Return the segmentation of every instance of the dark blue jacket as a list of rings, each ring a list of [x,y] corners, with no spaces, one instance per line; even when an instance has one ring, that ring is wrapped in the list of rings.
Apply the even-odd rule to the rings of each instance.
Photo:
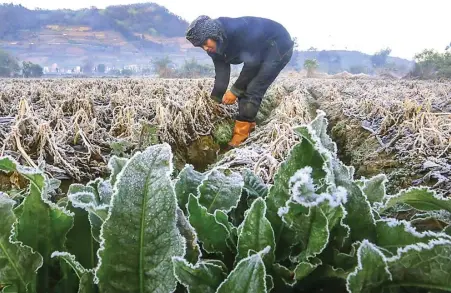
[[[231,64],[239,64],[244,63],[243,68],[237,80],[231,88],[231,90],[235,95],[240,96],[244,93],[249,82],[254,78],[258,71],[263,60],[265,60],[267,51],[271,45],[276,45],[281,55],[285,54],[294,44],[288,31],[280,24],[269,19],[254,17],[241,17],[237,18],[221,17],[216,19],[221,25],[225,34],[225,38],[223,43],[218,43],[217,53],[208,53],[212,59],[215,67],[215,84],[211,94],[213,98],[219,102],[227,89],[230,79]]]

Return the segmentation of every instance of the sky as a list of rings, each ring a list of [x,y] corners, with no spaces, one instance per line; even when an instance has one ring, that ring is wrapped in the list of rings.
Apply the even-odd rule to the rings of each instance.
[[[142,2],[154,2],[164,6],[189,22],[193,20],[199,15],[205,14],[213,18],[224,16],[232,17],[247,16],[256,16],[269,18],[279,22],[285,26],[293,37],[297,37],[300,49],[306,49],[314,47],[320,50],[329,49],[357,50],[366,53],[371,54],[389,46],[392,50],[391,56],[413,59],[414,55],[426,48],[435,49],[442,52],[451,41],[451,23],[449,19],[449,13],[451,6],[451,0],[317,0],[279,0],[270,2],[237,0],[152,0],[147,1],[131,0],[87,0],[67,1],[45,0],[9,0],[8,3],[21,4],[28,8],[56,9],[61,8],[76,9],[92,7],[103,8],[110,5],[130,4]],[[295,1],[299,4],[295,9],[293,5]]]

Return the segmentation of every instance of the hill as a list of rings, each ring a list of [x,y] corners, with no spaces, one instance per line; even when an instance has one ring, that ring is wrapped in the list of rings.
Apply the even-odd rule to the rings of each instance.
[[[0,48],[12,53],[21,59],[28,60],[42,64],[62,63],[69,67],[79,65],[82,59],[94,59],[99,62],[127,64],[131,59],[148,58],[148,53],[180,53],[185,45],[184,34],[188,24],[185,20],[169,11],[164,7],[154,3],[139,4],[111,6],[101,10],[94,7],[78,10],[30,10],[20,5],[6,4],[0,5],[0,17],[2,21],[0,28]]]
[[[94,7],[78,10],[61,9],[57,10],[28,9],[20,5],[6,4],[0,5],[0,18],[2,22],[0,29],[0,48],[23,60],[34,62],[48,67],[57,66],[65,72],[79,66],[95,65],[101,63],[105,64],[110,68],[121,68],[125,66],[140,65],[148,65],[152,58],[169,55],[171,61],[177,64],[194,57],[201,62],[211,62],[207,55],[197,48],[193,48],[184,37],[188,22],[164,7],[154,3],[109,6],[104,9]],[[324,72],[335,73],[345,70],[356,73],[371,73],[371,55],[350,51],[305,51],[295,53],[291,65],[301,69],[305,59],[317,59],[320,65],[319,70]],[[412,63],[405,59],[388,57],[387,62],[401,69],[410,68]]]

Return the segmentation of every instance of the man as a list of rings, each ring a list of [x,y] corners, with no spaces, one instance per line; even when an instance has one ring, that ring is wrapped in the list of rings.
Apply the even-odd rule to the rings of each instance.
[[[215,19],[205,16],[200,16],[191,23],[186,33],[186,37],[194,46],[203,48],[212,59],[215,67],[215,81],[211,96],[217,103],[232,104],[238,99],[239,110],[236,119],[232,138],[228,145],[233,148],[238,146],[247,139],[250,133],[255,128],[255,119],[263,98],[268,88],[273,82],[292,57],[294,43],[286,29],[280,24],[269,19],[254,17],[240,17],[236,18],[222,17]],[[227,90],[230,79],[231,64],[240,64],[244,63],[243,68],[236,82]]]

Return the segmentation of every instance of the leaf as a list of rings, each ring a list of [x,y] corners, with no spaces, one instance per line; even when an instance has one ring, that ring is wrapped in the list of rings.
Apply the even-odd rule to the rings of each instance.
[[[71,184],[68,191],[67,196],[73,207],[82,209],[88,212],[88,217],[91,228],[91,233],[93,238],[100,244],[100,230],[102,225],[104,221],[107,217],[111,199],[111,195],[106,195],[102,193],[109,191],[102,191],[98,192],[99,185],[94,182],[89,182],[90,186],[85,186],[81,184]],[[100,194],[102,194],[102,201]],[[109,188],[106,185],[105,188]],[[108,201],[108,204],[104,203]]]
[[[244,182],[242,177],[239,173],[231,171],[228,169],[221,169],[217,168],[212,170],[202,182],[202,184],[198,187],[199,203],[206,208],[209,213],[213,213],[217,210],[221,210],[228,213],[232,208],[237,207],[241,195]]]
[[[370,204],[362,190],[355,182],[346,182],[342,181],[339,185],[345,188],[348,194],[345,206],[347,213],[344,223],[350,227],[351,239],[353,242],[358,241],[362,241],[364,238],[374,242],[376,238],[376,228],[375,221]]]
[[[274,288],[274,284],[273,277],[270,275],[266,275],[266,277],[265,277],[267,289],[266,292],[271,292]]]
[[[178,281],[187,288],[189,293],[214,293],[219,286],[227,276],[227,272],[225,271],[223,266],[208,262],[199,262],[194,266],[188,263],[185,259],[178,257],[173,257],[174,269],[174,273]]]
[[[31,184],[41,187],[44,185],[44,179],[42,170],[37,169],[30,167],[20,165],[15,159],[10,156],[4,156],[0,158],[0,170],[7,173],[10,172],[16,172],[29,180]]]
[[[10,286],[15,287],[17,293],[22,293],[27,292],[27,287],[35,281],[37,270],[42,266],[43,258],[39,253],[34,252],[32,248],[21,243],[13,240],[12,229],[14,223],[16,219],[12,209],[15,202],[9,198],[6,194],[0,192],[0,270],[0,284],[8,287]]]
[[[271,271],[271,275],[273,276],[274,284],[275,288],[279,289],[280,288],[291,287],[297,282],[294,278],[294,272],[293,272],[284,266],[277,263],[276,263],[272,266]]]
[[[177,208],[177,227],[181,235],[185,238],[186,244],[186,252],[185,257],[190,263],[195,264],[200,260],[201,252],[200,247],[197,242],[198,240],[196,232],[189,222],[180,208]]]
[[[201,184],[205,176],[205,174],[196,171],[192,165],[186,165],[180,172],[176,181],[175,186],[175,190],[179,207],[186,213],[186,204],[188,203],[189,195],[190,194],[198,195],[198,188]]]
[[[49,185],[52,183],[48,178],[41,170],[20,166],[17,162],[13,161],[6,163],[5,159],[0,159],[4,167],[13,168],[22,175],[30,179],[29,194],[18,208],[20,216],[15,224],[16,239],[31,248],[42,256],[43,262],[42,266],[38,272],[38,277],[36,283],[36,290],[39,292],[46,292],[50,290],[51,282],[50,275],[53,268],[56,264],[52,262],[50,256],[53,251],[63,249],[67,234],[72,227],[73,223],[73,215],[63,207],[59,206],[48,199],[50,196],[49,192],[54,186]]]
[[[87,183],[87,187],[92,187],[96,198],[97,205],[105,207],[109,207],[111,199],[113,192],[113,187],[109,181],[102,178],[98,178],[94,180]]]
[[[216,210],[214,214],[215,219],[218,224],[222,224],[226,229],[229,235],[226,240],[227,245],[231,251],[235,252],[237,247],[238,234],[237,229],[231,222],[230,224],[227,214],[220,210]]]
[[[247,169],[244,169],[243,172],[244,184],[243,188],[246,192],[248,197],[251,198],[256,198],[260,197],[264,198],[267,196],[268,192],[268,188],[261,178],[254,174],[251,170]]]
[[[68,252],[74,255],[81,265],[86,268],[91,269],[96,268],[98,259],[97,256],[97,251],[99,248],[99,244],[92,235],[88,212],[82,209],[73,207],[69,201],[68,209],[74,214],[74,223],[72,228],[67,235],[66,247]],[[100,232],[100,226],[99,228],[99,234]]]
[[[385,219],[377,221],[377,241],[376,243],[378,247],[385,249],[389,251],[393,254],[396,254],[398,249],[409,245],[421,243],[427,243],[431,240],[441,238],[446,238],[451,239],[448,235],[441,233],[426,232],[420,233],[413,228],[409,222],[403,221],[399,221],[395,219]]]
[[[438,240],[432,240],[427,243],[420,243],[408,246],[398,249],[397,255],[387,259],[383,254],[376,246],[365,240],[362,244],[358,251],[359,265],[354,272],[348,276],[347,285],[349,292],[381,292],[386,288],[395,289],[402,286],[451,291],[451,278],[449,272],[451,269],[451,263],[450,259],[451,251],[451,241],[440,239]]]
[[[119,174],[127,163],[129,159],[128,158],[124,158],[118,157],[114,154],[110,159],[108,163],[108,169],[109,167],[111,173],[110,176],[109,180],[111,185],[114,186],[117,180],[117,178]]]
[[[200,205],[198,198],[190,194],[187,208],[189,214],[188,218],[190,223],[194,228],[197,233],[199,239],[202,243],[204,250],[209,253],[225,253],[228,249],[226,239],[230,236],[225,226],[217,222],[214,215],[208,213],[206,208]]]
[[[314,134],[318,137],[320,141],[322,146],[324,147],[333,154],[337,154],[337,147],[328,134],[327,135],[328,122],[326,118],[326,114],[325,112],[321,110],[317,110],[317,116],[312,120],[310,124],[311,128],[314,132]]]
[[[394,206],[399,203],[407,204],[418,210],[422,211],[445,210],[451,213],[451,200],[447,198],[443,198],[434,191],[426,187],[415,187],[402,191],[395,195],[387,198],[384,208],[384,210]]]
[[[322,264],[321,260],[320,259],[315,257],[309,262],[302,262],[297,265],[295,271],[294,270],[296,280],[301,280],[305,278],[313,272],[316,268]]]
[[[329,240],[329,235],[328,220],[321,208],[319,206],[308,208],[297,203],[289,202],[287,208],[283,214],[284,222],[296,233],[295,242],[292,244],[300,244],[300,255],[296,257],[296,261],[306,261],[310,258],[320,254],[325,248]]]
[[[274,178],[274,184],[269,190],[268,195],[265,200],[268,208],[267,217],[271,224],[275,233],[276,247],[276,257],[278,260],[285,259],[289,253],[289,248],[293,243],[294,232],[284,224],[278,214],[279,208],[284,207],[286,203],[290,198],[290,189],[289,182],[293,175],[300,169],[309,166],[312,168],[312,177],[316,185],[320,179],[324,178],[326,174],[323,168],[326,159],[321,155],[311,142],[306,139],[302,139],[300,143],[294,146],[286,160],[280,166]]]
[[[266,266],[269,267],[274,263],[275,259],[274,250],[275,252],[275,245],[274,232],[269,221],[266,219],[266,206],[265,201],[261,198],[257,198],[253,203],[246,215],[239,234],[237,246],[237,253],[236,262],[248,256],[250,251],[261,251],[267,247],[270,246],[270,251],[262,257]]]
[[[364,183],[363,187],[363,191],[366,196],[371,204],[378,203],[382,203],[383,198],[386,196],[386,189],[385,185],[387,181],[387,178],[385,174],[380,174],[378,175],[373,177],[368,180],[366,180],[362,183]]]
[[[93,293],[97,291],[93,282],[94,275],[92,270],[86,269],[77,261],[75,255],[65,252],[54,251],[51,256],[53,258],[57,257],[65,261],[73,270],[76,274],[79,280],[79,288],[78,293]]]
[[[176,226],[177,216],[176,210],[177,206],[175,193],[170,176],[172,172],[172,154],[169,144],[149,146],[144,152],[136,152],[124,167],[118,176],[107,219],[102,226],[101,239],[101,247],[98,254],[101,260],[96,270],[95,282],[99,284],[100,292],[173,292],[176,287],[176,280],[173,271],[172,257],[184,255],[184,241]]]
[[[266,249],[241,260],[223,283],[219,287],[216,292],[219,293],[244,293],[253,292],[258,293],[263,292],[267,292],[266,277],[266,273],[265,266],[262,259],[262,255],[269,252],[269,246]]]
[[[388,259],[389,265],[389,269],[394,279],[387,286],[409,286],[430,289],[436,289],[446,291],[451,291],[451,277],[449,273],[451,270],[451,241],[445,240],[431,240],[428,244],[420,243],[403,248],[398,251],[398,255]]]
[[[358,257],[358,265],[354,272],[348,275],[347,284],[346,284],[348,292],[352,293],[367,292],[372,292],[372,289],[380,287],[384,283],[391,279],[391,274],[388,269],[387,260],[381,251],[373,244],[366,240],[364,240],[359,248],[357,253]]]

